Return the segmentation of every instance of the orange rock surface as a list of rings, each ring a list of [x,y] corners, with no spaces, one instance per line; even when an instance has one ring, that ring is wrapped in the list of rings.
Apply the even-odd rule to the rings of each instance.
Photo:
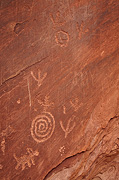
[[[0,46],[0,180],[119,180],[119,1],[117,0],[54,0],[1,0],[0,3],[0,33],[1,37]]]

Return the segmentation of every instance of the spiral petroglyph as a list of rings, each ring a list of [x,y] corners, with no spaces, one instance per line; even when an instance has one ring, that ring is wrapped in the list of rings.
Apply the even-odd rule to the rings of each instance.
[[[54,131],[55,126],[55,122],[54,118],[52,114],[48,112],[43,112],[42,114],[37,116],[32,122],[31,129],[31,134],[34,140],[38,143],[43,142],[49,139],[52,135]]]

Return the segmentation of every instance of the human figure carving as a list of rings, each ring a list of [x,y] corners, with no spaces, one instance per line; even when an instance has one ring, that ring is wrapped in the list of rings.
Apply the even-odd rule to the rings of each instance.
[[[82,35],[90,31],[88,30],[90,29],[84,29],[84,22],[82,22],[79,28],[78,22],[77,24],[77,28],[79,32],[79,39],[81,39]]]
[[[60,125],[62,129],[65,133],[65,139],[67,137],[69,133],[73,130],[76,124],[75,121],[71,127],[70,126],[71,122],[74,120],[75,116],[74,116],[72,117],[68,120],[68,122],[66,128],[64,128],[64,126],[62,122],[63,121],[60,121]]]
[[[58,11],[55,15],[55,18],[52,13],[51,15],[50,13],[50,17],[52,22],[55,26],[62,26],[65,22],[66,24],[66,22],[63,15],[60,15],[62,14]]]
[[[49,96],[45,96],[45,97],[44,101],[38,100],[38,103],[43,107],[43,111],[46,112],[49,106],[50,107],[54,105],[54,104],[55,103],[51,102],[50,103]]]
[[[38,77],[37,79],[31,70],[31,74],[34,79],[34,80],[38,82],[38,86],[40,87],[41,86],[44,79],[46,78],[47,74],[47,73],[44,74],[42,78],[41,77],[41,72],[40,69],[38,73]]]
[[[74,102],[72,101],[70,101],[71,106],[73,107],[75,112],[77,112],[79,108],[80,107],[78,98],[75,98]]]
[[[62,31],[58,31],[55,36],[55,40],[57,44],[61,47],[67,47],[69,40],[69,34],[67,32],[60,30]]]

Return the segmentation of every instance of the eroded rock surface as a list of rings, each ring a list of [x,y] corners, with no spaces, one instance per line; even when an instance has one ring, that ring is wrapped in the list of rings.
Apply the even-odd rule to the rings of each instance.
[[[0,65],[0,180],[85,180],[119,180],[119,2],[116,0],[79,0],[60,0],[56,1],[50,0],[1,0],[0,4],[1,10],[1,20]]]

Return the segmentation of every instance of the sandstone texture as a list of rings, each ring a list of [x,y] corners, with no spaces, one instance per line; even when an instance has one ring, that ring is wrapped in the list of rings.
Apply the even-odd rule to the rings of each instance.
[[[0,0],[0,100],[0,180],[119,180],[119,1],[117,0]]]

